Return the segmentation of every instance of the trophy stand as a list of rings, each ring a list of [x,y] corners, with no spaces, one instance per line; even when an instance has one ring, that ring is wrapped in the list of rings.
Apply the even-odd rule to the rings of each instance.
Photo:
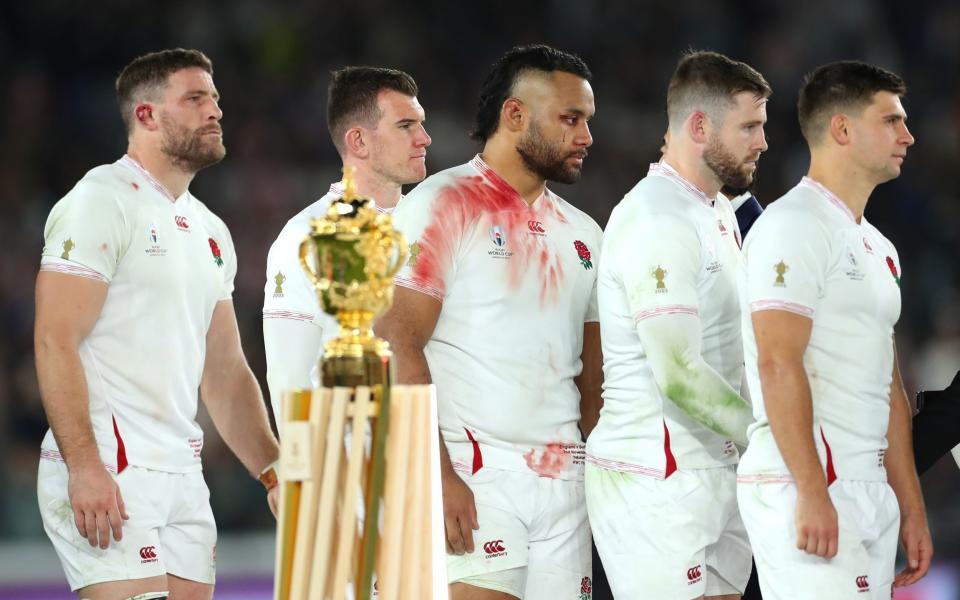
[[[393,228],[389,216],[378,214],[368,199],[357,199],[351,171],[345,170],[343,199],[333,202],[325,218],[311,220],[311,232],[300,246],[300,259],[325,311],[335,315],[341,327],[339,337],[327,343],[321,364],[322,388],[287,392],[282,401],[281,482],[276,559],[275,600],[367,600],[377,593],[380,600],[447,598],[439,469],[439,447],[434,386],[395,386],[389,345],[373,335],[372,322],[392,302],[393,276],[407,257],[404,237]]]

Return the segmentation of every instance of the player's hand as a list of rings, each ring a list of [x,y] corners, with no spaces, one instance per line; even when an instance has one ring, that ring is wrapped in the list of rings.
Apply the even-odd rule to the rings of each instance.
[[[444,518],[447,552],[451,554],[463,555],[474,551],[474,547],[472,531],[479,529],[473,492],[454,470],[444,474],[442,478]]]
[[[118,484],[102,464],[96,463],[69,471],[68,494],[73,511],[76,526],[81,536],[85,537],[91,546],[105,549],[109,546],[111,529],[115,541],[122,540],[122,521],[129,519],[125,507]]]
[[[795,522],[797,534],[797,548],[807,553],[826,558],[832,558],[837,554],[838,544],[838,516],[827,491],[824,487],[812,492],[798,493],[795,517]]]
[[[269,507],[274,517],[277,518],[278,514],[279,492],[280,486],[276,485],[267,492],[267,499]]]
[[[932,541],[925,514],[921,509],[918,513],[903,516],[901,520],[900,537],[907,559],[907,566],[894,578],[894,587],[900,587],[911,585],[924,577],[929,569],[933,553]]]

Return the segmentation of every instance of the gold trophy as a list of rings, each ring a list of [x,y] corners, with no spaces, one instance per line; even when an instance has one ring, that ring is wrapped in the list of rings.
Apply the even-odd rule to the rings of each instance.
[[[395,386],[389,343],[373,335],[372,323],[393,301],[393,278],[407,258],[405,238],[392,227],[391,216],[379,213],[370,199],[357,197],[352,168],[344,168],[344,196],[331,204],[325,217],[311,220],[311,230],[299,247],[299,258],[325,312],[335,316],[340,326],[339,336],[327,343],[320,365],[322,388],[285,394],[281,443],[281,504],[278,532],[275,596],[278,600],[342,600],[351,586],[357,600],[369,600],[375,581],[382,600],[430,597],[431,559],[429,552],[404,552],[396,543],[422,538],[424,548],[431,548],[430,386]],[[362,496],[363,513],[358,520],[358,506]],[[407,578],[410,569],[424,575]],[[370,437],[370,453],[365,452],[365,440]],[[381,504],[383,508],[383,536],[380,529]]]
[[[373,335],[372,326],[374,319],[389,307],[393,298],[393,277],[406,259],[406,243],[404,237],[393,228],[390,216],[376,212],[371,199],[357,197],[351,167],[345,167],[343,180],[344,196],[331,204],[325,219],[311,219],[311,232],[300,245],[300,262],[316,290],[323,310],[336,317],[341,329],[339,337],[327,343],[321,369],[323,386],[389,385],[392,381],[389,344]],[[313,266],[307,257],[313,257]]]

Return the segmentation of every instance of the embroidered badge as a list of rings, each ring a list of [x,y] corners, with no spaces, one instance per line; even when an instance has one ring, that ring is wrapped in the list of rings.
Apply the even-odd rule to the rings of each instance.
[[[223,261],[219,247],[216,241],[212,237],[207,239],[208,240],[211,251],[215,261],[218,267],[223,267]]]
[[[888,256],[886,258],[887,265],[891,272],[898,287],[900,287],[901,281],[896,265],[892,257]]]
[[[659,264],[658,267],[652,272],[652,276],[656,279],[656,286],[655,293],[666,293],[668,290],[665,285],[665,278],[669,271],[664,270]]]
[[[785,273],[790,270],[787,264],[782,260],[773,267],[777,275],[773,286],[781,287],[785,287],[785,281],[784,277]]]
[[[283,292],[282,285],[287,279],[279,270],[274,279],[275,285],[275,289],[273,297],[277,298],[279,297],[283,297]]]
[[[422,250],[421,246],[417,241],[409,245],[409,257],[407,262],[407,266],[414,267],[417,265],[418,256]]]
[[[577,240],[573,243],[583,267],[587,270],[592,269],[591,255],[590,251],[582,241]]]
[[[76,247],[74,243],[72,242],[72,238],[68,238],[68,240],[64,241],[62,245],[63,249],[63,252],[61,256],[62,259],[69,260],[69,255],[70,251]]]

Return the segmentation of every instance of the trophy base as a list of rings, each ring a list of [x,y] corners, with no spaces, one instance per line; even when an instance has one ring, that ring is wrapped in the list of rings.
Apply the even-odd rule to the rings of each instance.
[[[365,352],[362,356],[341,356],[323,357],[320,366],[323,387],[391,386],[394,378],[390,353],[384,356]]]

